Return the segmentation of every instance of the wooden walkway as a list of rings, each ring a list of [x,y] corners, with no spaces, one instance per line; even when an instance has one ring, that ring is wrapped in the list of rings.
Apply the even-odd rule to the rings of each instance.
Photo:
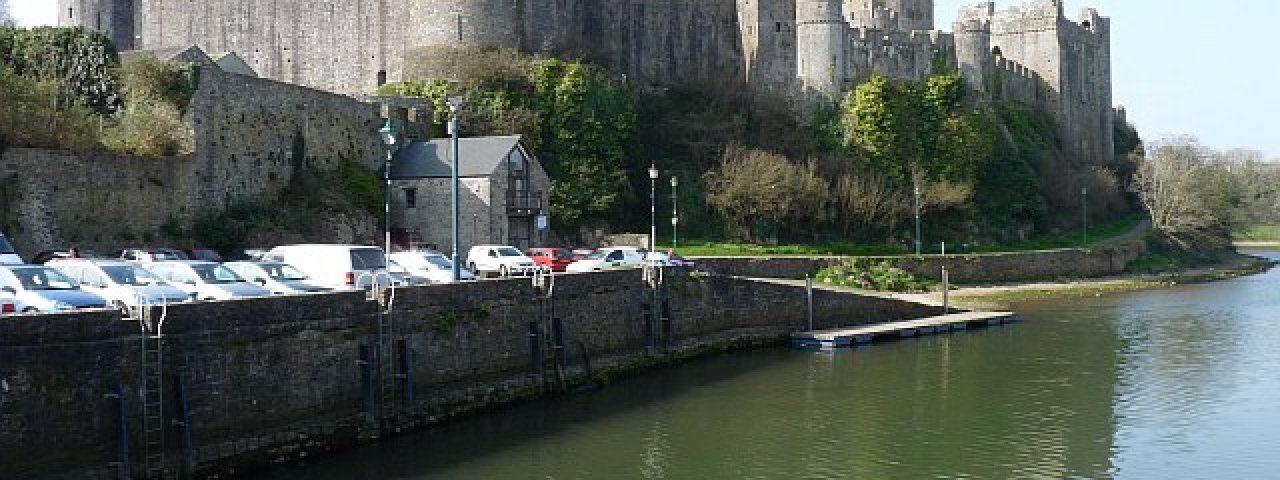
[[[904,321],[880,323],[836,329],[793,333],[791,337],[793,345],[799,348],[824,349],[843,347],[870,343],[878,338],[889,337],[897,338],[946,332],[953,330],[963,330],[973,326],[997,325],[1017,321],[1016,313],[1008,312],[964,312]]]

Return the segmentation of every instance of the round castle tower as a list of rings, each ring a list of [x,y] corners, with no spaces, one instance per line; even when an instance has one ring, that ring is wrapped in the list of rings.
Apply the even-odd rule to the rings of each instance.
[[[934,30],[934,0],[844,0],[849,23],[856,28],[862,28],[897,31]]]
[[[846,64],[845,47],[848,29],[842,14],[842,0],[796,0],[797,76],[804,91],[821,94],[830,98],[837,98],[844,90]]]
[[[412,0],[406,38],[408,44],[417,47],[486,47],[517,48],[521,45],[522,17],[524,2],[507,0]]]
[[[58,26],[70,27],[77,26],[101,32],[109,38],[116,47],[117,51],[123,51],[135,48],[134,8],[135,0],[58,0]]]

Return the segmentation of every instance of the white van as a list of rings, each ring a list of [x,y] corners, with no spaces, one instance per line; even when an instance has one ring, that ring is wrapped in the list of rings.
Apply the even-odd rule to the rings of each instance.
[[[262,256],[262,261],[284,263],[292,266],[308,276],[311,282],[317,285],[340,289],[368,288],[376,282],[386,286],[389,282],[385,256],[382,248],[373,246],[332,244],[299,244],[275,247]]]
[[[25,263],[21,257],[15,252],[12,246],[2,232],[0,232],[0,265],[20,265]]]

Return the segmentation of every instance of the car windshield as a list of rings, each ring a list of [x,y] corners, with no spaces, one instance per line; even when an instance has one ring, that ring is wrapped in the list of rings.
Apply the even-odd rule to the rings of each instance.
[[[118,265],[111,266],[101,266],[102,270],[115,282],[122,285],[143,286],[163,283],[160,279],[156,277],[148,271],[139,267]]]
[[[173,250],[158,250],[150,252],[155,261],[166,260],[183,260],[187,259],[186,255],[181,252]]]
[[[309,277],[291,265],[282,263],[271,263],[267,264],[260,264],[259,267],[266,272],[269,277],[276,280],[308,280]]]
[[[425,255],[424,258],[427,263],[439,269],[452,270],[452,264],[450,260],[441,255]]]
[[[369,270],[386,268],[385,257],[381,249],[375,248],[359,248],[350,250],[350,257],[353,269]]]
[[[0,253],[6,254],[15,253],[15,252],[12,246],[7,240],[4,236],[0,236]]]
[[[227,267],[217,264],[196,264],[191,266],[192,270],[206,283],[232,283],[243,282],[244,280]]]
[[[26,290],[71,290],[79,288],[74,282],[53,268],[37,267],[33,268],[16,268],[10,269],[11,273],[15,276]]]
[[[497,250],[500,256],[507,257],[513,257],[524,256],[519,250],[511,247],[502,247]]]

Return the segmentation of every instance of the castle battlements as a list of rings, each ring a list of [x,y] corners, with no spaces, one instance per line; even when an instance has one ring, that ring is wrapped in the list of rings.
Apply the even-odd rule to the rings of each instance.
[[[900,80],[920,80],[940,69],[958,69],[973,88],[995,98],[1025,102],[1056,116],[1074,153],[1086,158],[1110,158],[1110,126],[1100,119],[1111,118],[1110,20],[1091,8],[1081,10],[1078,22],[1065,19],[1061,0],[1031,0],[1021,6],[997,10],[990,0],[961,8],[951,33],[934,29],[934,0],[460,0],[330,0],[319,5],[312,0],[200,0],[200,8],[191,8],[190,0],[59,0],[60,24],[102,29],[122,48],[153,49],[197,45],[206,51],[237,52],[248,68],[266,78],[353,95],[368,94],[383,83],[413,79],[417,72],[436,72],[449,67],[448,57],[473,48],[512,48],[528,53],[585,55],[642,86],[702,80],[744,82],[755,88],[801,97],[837,99],[875,72]]]

